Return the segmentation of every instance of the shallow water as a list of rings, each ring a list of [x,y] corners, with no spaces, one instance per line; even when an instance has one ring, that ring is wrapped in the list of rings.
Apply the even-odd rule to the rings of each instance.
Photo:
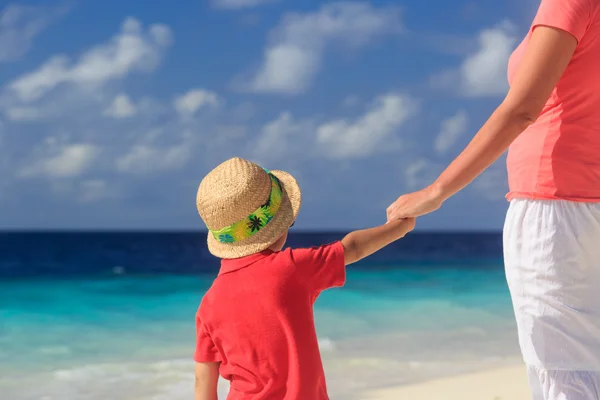
[[[153,271],[145,274],[128,266],[127,260],[117,259],[107,274],[25,274],[0,278],[0,398],[14,400],[109,400],[191,399],[193,382],[194,314],[204,291],[208,288],[216,271],[214,267],[197,275],[183,275]],[[477,254],[463,262],[455,258],[446,263],[439,259],[418,261],[403,259],[394,265],[389,252],[385,263],[365,263],[349,268],[348,283],[344,288],[330,290],[322,294],[316,305],[316,320],[331,398],[343,400],[361,399],[361,394],[369,389],[411,382],[513,362],[518,356],[515,325],[500,259],[476,259]],[[223,397],[228,389],[225,381],[219,386]],[[139,251],[140,245],[129,247],[128,253]],[[31,265],[40,265],[37,258]]]
[[[2,282],[0,287],[0,391],[10,399],[189,399],[192,369],[191,355],[194,347],[194,313],[203,291],[209,286],[209,278],[165,276],[133,277],[122,276],[109,279],[82,279]],[[516,354],[512,313],[501,274],[496,271],[484,272],[437,268],[433,272],[417,267],[398,271],[350,271],[346,288],[326,291],[316,304],[316,320],[332,398],[342,398],[359,390],[413,381],[499,363]]]

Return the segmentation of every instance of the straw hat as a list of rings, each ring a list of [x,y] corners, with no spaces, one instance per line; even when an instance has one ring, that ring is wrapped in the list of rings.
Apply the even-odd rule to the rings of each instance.
[[[298,215],[301,203],[301,191],[295,179],[289,173],[281,171],[267,171],[252,162],[236,157],[223,162],[208,174],[199,185],[196,202],[199,214],[209,229],[207,241],[209,252],[220,258],[238,258],[257,253],[266,249],[278,240],[290,227]]]

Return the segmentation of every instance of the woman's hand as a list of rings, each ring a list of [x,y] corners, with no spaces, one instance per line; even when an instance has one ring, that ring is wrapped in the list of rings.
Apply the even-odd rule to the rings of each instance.
[[[440,192],[431,187],[428,187],[419,191],[400,196],[394,203],[387,208],[387,220],[388,222],[399,219],[413,217],[415,218],[432,212],[440,208],[444,200]]]

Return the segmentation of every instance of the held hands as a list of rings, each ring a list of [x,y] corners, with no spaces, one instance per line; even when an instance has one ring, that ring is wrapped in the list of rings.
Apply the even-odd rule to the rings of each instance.
[[[416,225],[416,218],[410,217],[408,218],[404,218],[390,221],[385,225],[393,225],[397,224],[398,230],[396,231],[401,233],[400,234],[399,238],[403,237],[410,232],[413,231]]]
[[[415,218],[432,212],[440,208],[444,200],[440,193],[431,187],[429,187],[418,191],[400,196],[394,203],[387,208],[387,220],[388,222],[399,219],[406,218]]]

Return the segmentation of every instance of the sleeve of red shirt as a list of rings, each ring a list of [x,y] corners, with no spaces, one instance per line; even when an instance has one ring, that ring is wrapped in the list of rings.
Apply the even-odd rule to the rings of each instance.
[[[198,314],[196,317],[196,347],[194,355],[194,361],[199,363],[214,362],[221,362],[220,356],[216,347],[210,335],[207,331],[205,326],[199,316]]]
[[[303,278],[311,290],[318,293],[329,288],[343,286],[346,278],[346,271],[344,257],[344,249],[342,243],[339,241],[331,244],[312,248],[294,249],[291,250],[291,255],[298,272]]]
[[[532,30],[541,25],[561,29],[570,33],[580,42],[589,27],[594,10],[592,0],[542,0],[532,26]]]

